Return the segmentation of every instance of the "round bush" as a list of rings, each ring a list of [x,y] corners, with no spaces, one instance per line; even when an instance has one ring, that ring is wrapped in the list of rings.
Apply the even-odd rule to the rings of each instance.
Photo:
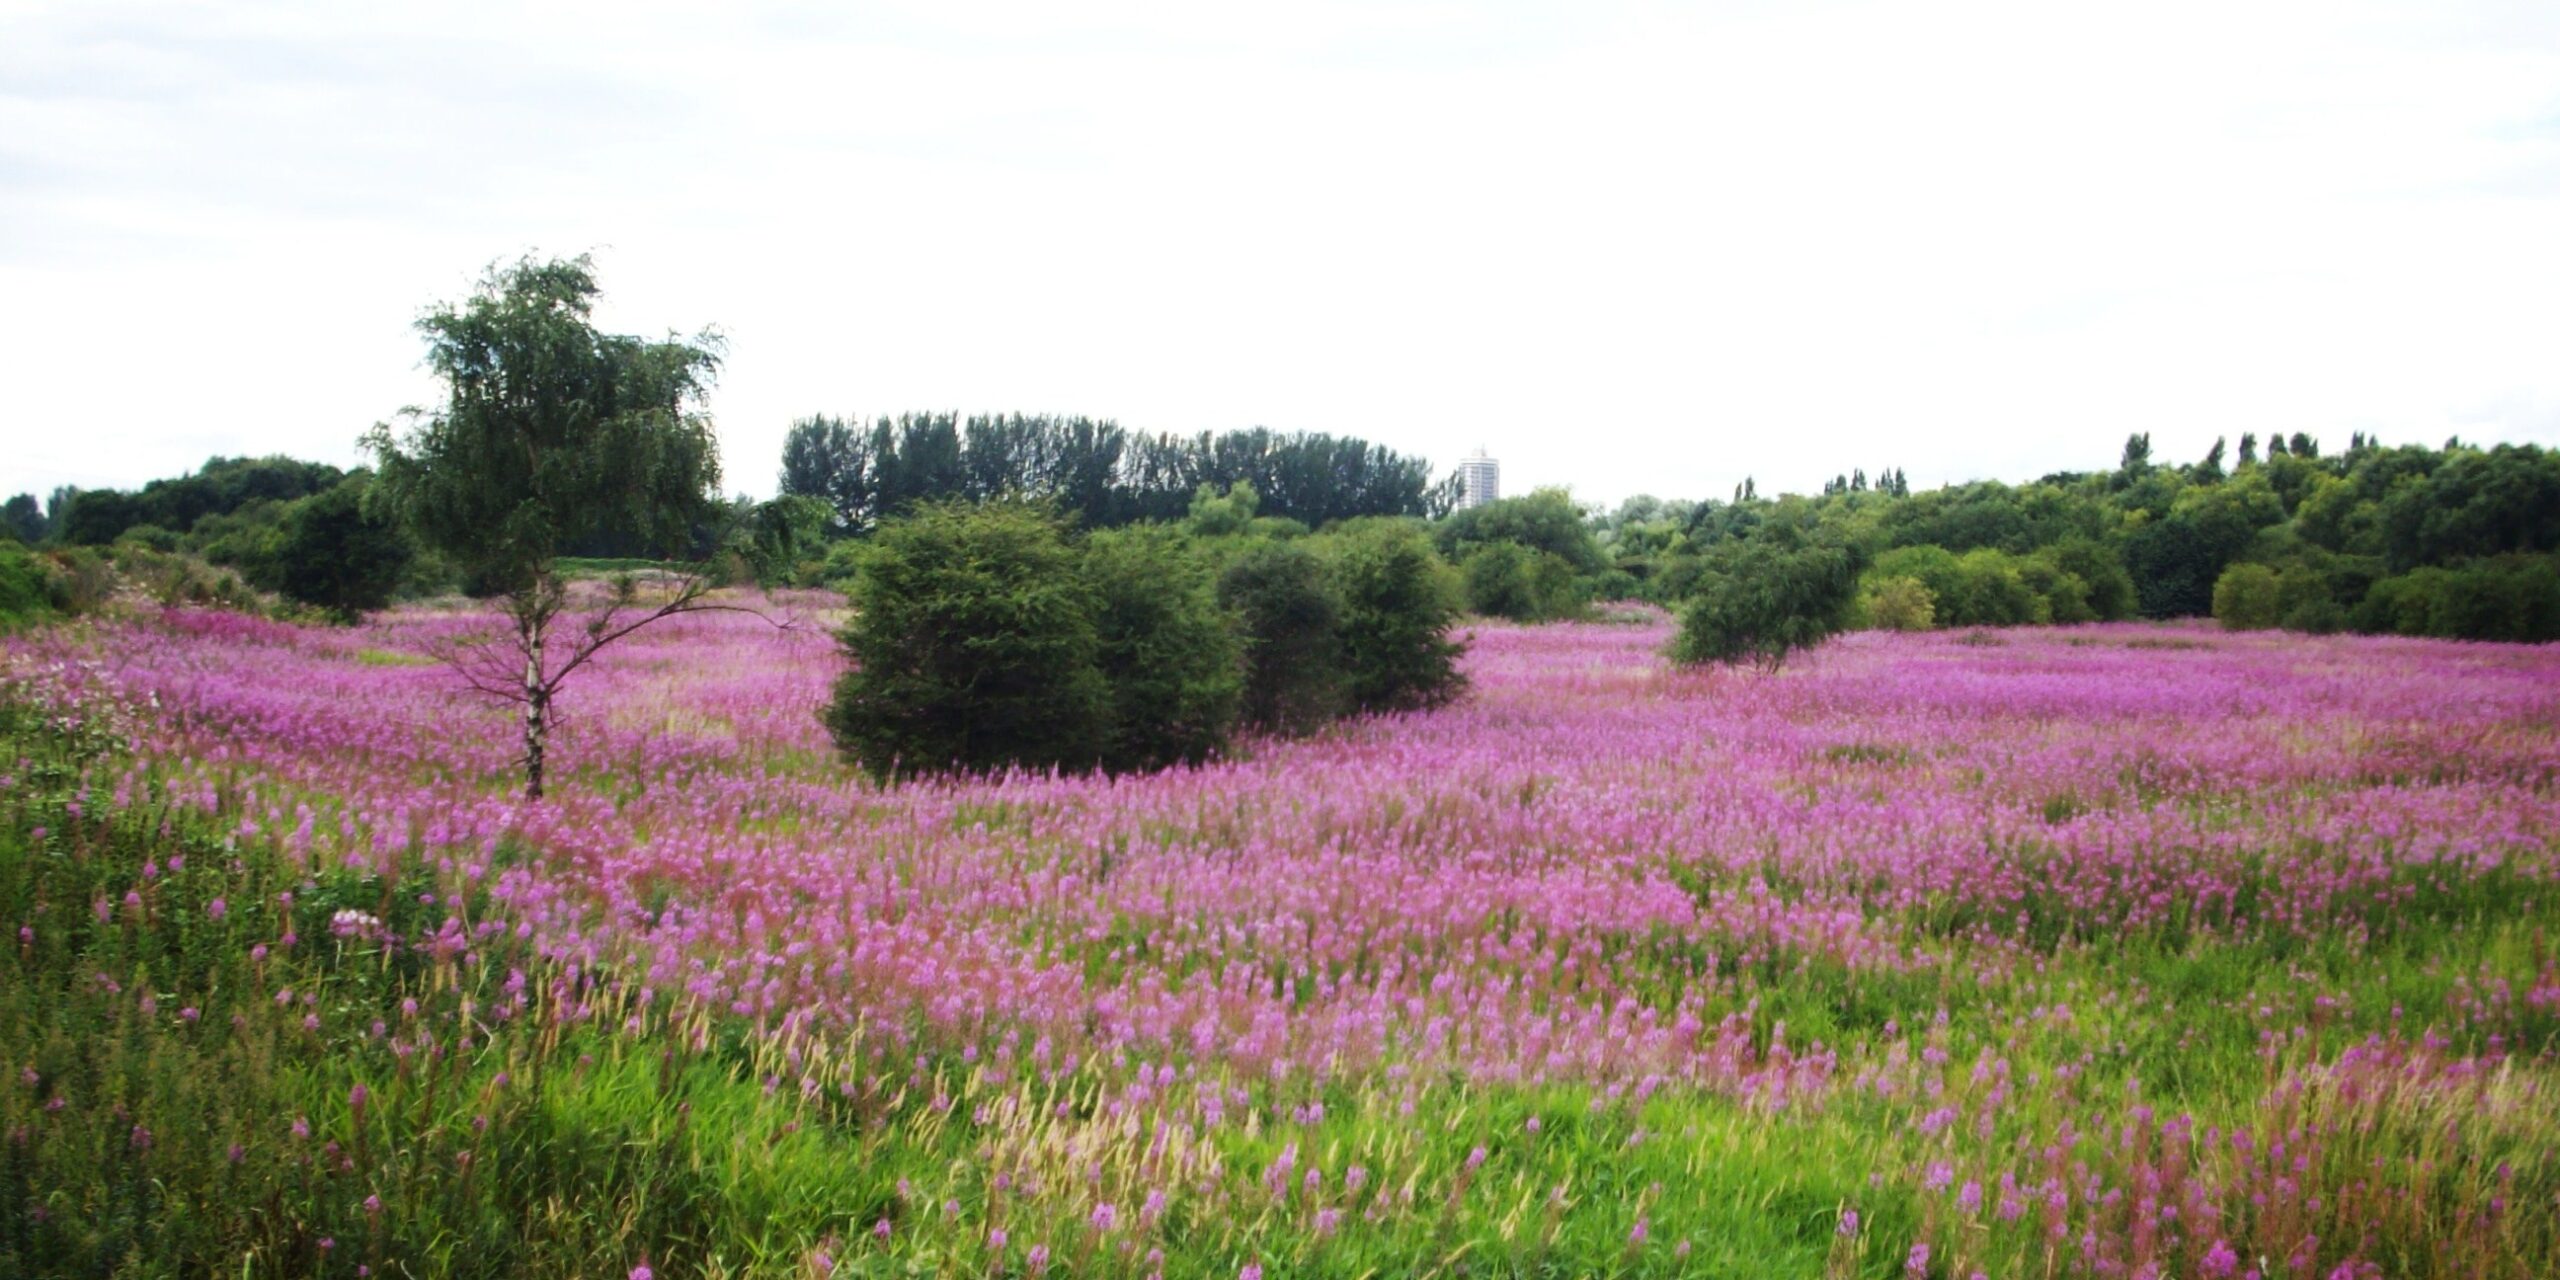
[[[2212,595],[2213,615],[2227,630],[2260,630],[2276,627],[2280,617],[2279,580],[2275,571],[2264,564],[2245,563],[2230,566],[2217,578]]]
[[[1097,664],[1096,602],[1055,519],[1041,509],[1017,505],[930,504],[882,527],[871,543],[850,593],[854,614],[840,638],[855,667],[841,678],[823,718],[841,751],[879,779],[945,771],[986,772],[1014,765],[1082,770],[1100,763],[1108,735],[1110,695]]]
[[[1349,702],[1342,669],[1343,650],[1339,631],[1340,607],[1318,557],[1299,543],[1274,541],[1255,544],[1230,561],[1217,581],[1218,602],[1235,616],[1243,641],[1245,677],[1242,710],[1244,723],[1262,731],[1293,734],[1310,732],[1339,715]]]
[[[1351,705],[1362,711],[1413,710],[1443,705],[1464,690],[1466,678],[1456,665],[1465,647],[1447,636],[1459,612],[1457,583],[1422,530],[1398,522],[1368,523],[1328,538],[1331,566],[1341,604],[1341,633]]]
[[[1229,619],[1219,606],[1205,563],[1175,533],[1162,527],[1134,526],[1093,534],[1085,548],[1082,571],[1093,594],[1098,666],[1109,691],[1109,726],[1103,762],[1114,771],[1141,770],[1201,761],[1222,750],[1229,740],[1241,709],[1244,685],[1243,650]]]

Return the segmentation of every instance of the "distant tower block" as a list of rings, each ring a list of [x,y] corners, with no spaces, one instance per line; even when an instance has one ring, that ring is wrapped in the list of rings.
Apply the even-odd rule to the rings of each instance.
[[[1459,463],[1458,471],[1461,487],[1458,506],[1463,509],[1482,506],[1499,499],[1499,463],[1480,448]]]

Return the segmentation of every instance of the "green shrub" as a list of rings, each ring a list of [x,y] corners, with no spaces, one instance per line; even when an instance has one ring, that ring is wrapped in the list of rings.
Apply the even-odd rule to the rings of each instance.
[[[1086,770],[1102,760],[1109,723],[1109,691],[1099,670],[1095,599],[1055,518],[1043,509],[1014,504],[925,504],[906,518],[885,524],[870,544],[850,594],[855,612],[840,637],[855,666],[841,678],[822,717],[840,749],[878,779],[949,770],[981,772],[1013,765]]]
[[[2089,586],[2079,575],[2057,567],[2050,560],[2037,556],[2012,557],[2017,577],[2035,597],[2034,620],[2043,623],[2074,624],[2098,621],[2098,616],[2091,604]]]
[[[72,546],[55,551],[51,557],[60,575],[62,610],[75,615],[88,614],[103,608],[112,597],[119,581],[115,567],[105,554],[92,546]]]
[[[2231,565],[2217,578],[2212,595],[2212,614],[2226,630],[2262,630],[2276,627],[2283,613],[2279,596],[2279,575],[2268,566],[2256,562]]]
[[[116,544],[98,570],[103,580],[94,588],[101,603],[120,586],[166,606],[190,606],[262,614],[269,613],[272,603],[234,571],[210,565],[191,555],[155,550],[136,540]]]
[[[196,522],[185,540],[206,562],[235,570],[253,585],[270,590],[280,589],[278,561],[283,535],[283,523],[293,505],[261,498],[230,512],[205,515]]]
[[[1949,625],[1995,626],[2039,625],[2052,621],[2046,601],[2028,584],[2017,558],[1995,548],[1976,548],[1959,557],[1960,581],[1955,596],[1941,595],[1940,604]]]
[[[1862,558],[1854,548],[1826,547],[1783,548],[1767,541],[1719,544],[1683,614],[1671,656],[1683,664],[1749,662],[1773,670],[1791,653],[1818,645],[1845,627],[1855,601]]]
[[[1098,667],[1109,690],[1109,728],[1102,759],[1114,771],[1150,769],[1205,760],[1225,747],[1238,720],[1244,688],[1243,652],[1234,628],[1218,604],[1205,561],[1170,530],[1153,526],[1135,526],[1093,534],[1085,547],[1082,569],[1094,599]]]
[[[117,543],[143,547],[156,552],[167,553],[175,552],[180,546],[180,536],[165,528],[152,524],[138,524],[126,528],[113,540]]]
[[[58,615],[68,607],[68,580],[48,559],[12,542],[0,542],[0,629],[12,629]]]
[[[848,540],[833,543],[826,550],[823,557],[804,570],[798,585],[813,587],[828,587],[847,591],[858,576],[864,553],[864,543]]]
[[[1467,607],[1477,614],[1523,622],[1539,622],[1581,615],[1588,605],[1574,566],[1561,556],[1508,541],[1480,544],[1467,554],[1461,568]]]
[[[2460,569],[2457,589],[2442,603],[2437,614],[2440,634],[2463,638],[2536,643],[2560,639],[2560,558],[2548,556],[2509,555],[2474,561]]]
[[[1234,615],[1241,632],[1245,663],[1243,721],[1259,730],[1290,734],[1308,733],[1341,714],[1349,704],[1339,629],[1341,608],[1319,558],[1299,542],[1254,543],[1233,557],[1217,580],[1218,603]]]
[[[393,520],[365,508],[366,479],[356,477],[293,505],[284,518],[274,555],[277,587],[287,598],[322,609],[340,621],[353,621],[364,613],[386,607],[401,584],[417,551],[413,542]]]
[[[1190,503],[1186,524],[1189,532],[1202,537],[1230,537],[1245,534],[1255,519],[1259,504],[1259,494],[1249,483],[1239,481],[1229,485],[1223,495],[1211,484],[1200,484]]]
[[[2560,638],[2560,559],[2545,555],[2510,555],[2471,561],[2456,567],[2424,567],[2376,583],[2355,614],[2358,629],[2443,638],[2537,643]]]
[[[1478,547],[1508,543],[1561,558],[1578,574],[1598,575],[1611,565],[1584,513],[1565,490],[1547,487],[1521,497],[1507,498],[1453,512],[1432,530],[1441,554],[1460,563]]]
[[[771,588],[794,580],[803,563],[817,560],[827,552],[826,532],[834,510],[822,499],[805,496],[784,496],[756,505],[737,528],[733,549],[741,563],[741,577]]]
[[[1918,579],[1907,577],[1889,577],[1872,582],[1862,601],[1868,624],[1871,628],[1898,631],[1926,631],[1935,625],[1934,595]]]
[[[1326,536],[1329,566],[1336,585],[1347,690],[1352,706],[1361,711],[1414,710],[1442,705],[1462,693],[1466,679],[1457,666],[1465,645],[1448,637],[1460,609],[1455,578],[1420,528],[1396,521],[1364,521]]]
[[[1875,578],[1904,577],[1917,581],[1930,592],[1936,625],[1954,627],[2030,625],[2054,621],[2052,601],[2029,582],[2030,562],[1992,547],[1976,548],[1959,555],[1939,546],[1925,544],[1894,549],[1876,559]],[[2033,566],[2038,579],[2050,590],[2064,592],[2066,608],[2074,613],[2087,612],[2086,591],[2071,575],[2049,566]]]
[[[2080,580],[2091,621],[2115,621],[2133,617],[2140,606],[2136,590],[2120,556],[2105,544],[2088,537],[2071,537],[2039,550],[2034,557]]]

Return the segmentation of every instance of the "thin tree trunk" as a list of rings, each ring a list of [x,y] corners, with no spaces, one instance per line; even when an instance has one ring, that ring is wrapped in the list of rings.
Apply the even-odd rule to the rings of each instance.
[[[524,734],[527,800],[543,799],[548,693],[544,680],[543,657],[545,639],[543,619],[529,619],[524,628],[526,663],[524,677],[525,705]]]

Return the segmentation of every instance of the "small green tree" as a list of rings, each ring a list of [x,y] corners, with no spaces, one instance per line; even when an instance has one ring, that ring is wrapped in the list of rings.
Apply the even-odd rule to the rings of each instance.
[[[1224,537],[1244,534],[1254,522],[1259,505],[1259,495],[1251,484],[1239,481],[1229,485],[1222,495],[1214,485],[1201,484],[1191,500],[1185,524],[1191,533],[1204,537]]]
[[[611,534],[665,555],[683,546],[713,506],[720,471],[703,399],[718,365],[717,337],[658,340],[600,333],[589,320],[598,289],[589,258],[493,266],[466,302],[434,308],[417,322],[428,346],[427,365],[448,389],[443,407],[409,410],[405,433],[379,423],[363,441],[378,463],[374,499],[482,589],[499,596],[511,626],[504,637],[475,636],[447,648],[444,656],[476,691],[522,708],[526,797],[543,796],[548,735],[560,687],[604,647],[660,619],[705,608],[709,581],[696,571],[647,596],[628,583],[554,641],[573,600],[554,566],[564,544],[586,535]]]
[[[22,493],[10,497],[0,508],[0,533],[12,537],[29,546],[37,545],[45,539],[49,528],[42,506],[32,494]]]
[[[907,517],[884,521],[865,553],[850,592],[854,615],[839,637],[854,666],[842,676],[822,717],[840,750],[879,780],[947,771],[982,772],[1013,766],[1089,770],[1103,759],[1110,723],[1110,692],[1097,662],[1102,653],[1094,595],[1056,521],[1046,510],[1021,504],[919,504]]]
[[[413,560],[416,548],[403,529],[383,512],[365,508],[366,479],[356,478],[292,505],[286,512],[275,547],[274,570],[278,587],[290,598],[322,608],[341,621],[353,621],[366,612],[387,607]]]
[[[1491,544],[1510,543],[1563,558],[1578,574],[1597,575],[1610,566],[1590,520],[1565,490],[1547,487],[1519,497],[1502,499],[1451,513],[1433,528],[1439,550],[1454,562],[1464,559],[1474,548]]]
[[[1786,547],[1768,539],[1718,545],[1681,617],[1681,628],[1672,650],[1673,659],[1684,664],[1749,662],[1774,671],[1790,654],[1819,645],[1848,624],[1864,559],[1854,548],[1817,546]]]
[[[1874,628],[1897,631],[1924,631],[1935,625],[1934,597],[1928,588],[1917,579],[1909,577],[1888,577],[1875,582],[1868,588],[1864,605],[1869,624]]]
[[[2085,603],[2093,621],[2121,620],[2133,616],[2139,605],[2136,589],[2119,555],[2105,544],[2089,537],[2068,537],[2036,553],[2057,570],[2079,578],[2085,587]]]
[[[1270,541],[1252,545],[1228,563],[1217,581],[1218,602],[1235,616],[1241,632],[1245,662],[1243,717],[1247,725],[1272,733],[1305,734],[1338,716],[1348,704],[1339,622],[1341,607],[1317,555],[1298,542]]]
[[[1574,565],[1555,553],[1536,550],[1520,543],[1504,541],[1479,544],[1468,552],[1460,568],[1467,607],[1477,614],[1522,622],[1540,622],[1579,615],[1587,606],[1587,598]]]
[[[1219,606],[1206,562],[1171,531],[1157,525],[1096,532],[1087,542],[1081,568],[1094,597],[1098,666],[1109,689],[1110,717],[1103,763],[1113,771],[1144,770],[1205,760],[1226,747],[1240,713],[1244,683],[1243,653],[1235,628]]]
[[[2348,624],[2347,612],[2339,597],[2339,586],[2315,563],[2297,560],[2278,570],[2277,602],[2279,610],[2277,625],[2287,630],[2311,634],[2328,634],[2343,630]]]
[[[1457,581],[1421,529],[1398,521],[1364,522],[1327,538],[1331,571],[1341,605],[1340,628],[1351,705],[1362,711],[1414,710],[1443,705],[1463,692],[1467,680],[1457,664],[1465,645],[1448,637],[1459,611]]]
[[[833,509],[823,500],[808,496],[788,495],[745,506],[732,541],[733,549],[758,584],[769,588],[794,581],[804,563],[820,560],[827,554],[826,532]]]
[[[2230,630],[2258,630],[2276,627],[2280,616],[2279,579],[2275,570],[2263,564],[2243,563],[2230,566],[2216,580],[2212,594],[2212,614],[2224,628]]]

